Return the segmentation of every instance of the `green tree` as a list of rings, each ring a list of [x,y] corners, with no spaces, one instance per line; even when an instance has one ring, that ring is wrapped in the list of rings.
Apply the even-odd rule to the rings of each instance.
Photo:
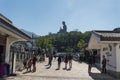
[[[70,52],[78,51],[83,47],[88,44],[86,43],[89,41],[90,33],[91,32],[80,33],[82,32],[76,31],[72,31],[70,32],[64,33],[60,33],[52,34],[52,33],[46,36],[42,36],[37,39],[37,46],[40,46],[42,48],[47,48],[54,47],[60,52],[67,52],[72,51]]]
[[[87,44],[82,38],[78,43],[77,46],[81,49]]]

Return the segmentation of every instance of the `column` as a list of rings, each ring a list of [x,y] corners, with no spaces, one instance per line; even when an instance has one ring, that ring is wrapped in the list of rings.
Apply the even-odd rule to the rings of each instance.
[[[120,78],[120,45],[119,43],[116,47],[116,77],[119,78]]]

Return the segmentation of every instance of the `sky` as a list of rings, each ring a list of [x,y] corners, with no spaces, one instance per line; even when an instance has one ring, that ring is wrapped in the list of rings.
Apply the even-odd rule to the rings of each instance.
[[[69,32],[75,30],[81,31],[82,32],[94,30],[112,30],[117,27],[120,27],[120,0],[0,0],[0,13],[1,13],[5,16],[12,21],[15,26],[20,29],[24,29],[28,31],[36,33],[37,35],[41,35],[42,36],[46,35],[50,32],[52,33],[56,33],[59,31],[60,27],[63,27],[62,22],[63,21],[65,21],[67,26],[67,31]]]

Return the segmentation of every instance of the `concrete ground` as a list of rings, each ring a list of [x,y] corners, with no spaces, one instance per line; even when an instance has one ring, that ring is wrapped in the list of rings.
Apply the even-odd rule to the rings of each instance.
[[[80,63],[73,61],[73,63],[72,61],[73,65],[71,70],[63,70],[64,66],[64,62],[61,63],[61,68],[60,70],[56,70],[57,66],[57,60],[53,60],[51,68],[47,68],[49,67],[45,65],[49,62],[46,60],[45,62],[39,63],[38,61],[37,66],[37,71],[33,73],[31,72],[26,72],[26,70],[24,70],[21,72],[17,72],[16,71],[17,75],[16,77],[9,77],[2,80],[115,80],[117,79],[115,79],[110,76],[106,74],[101,74],[99,70],[98,70],[94,67],[93,67],[91,72],[89,75],[88,70],[88,65],[85,63]],[[68,66],[69,68],[69,65]],[[3,79],[0,79],[1,80]]]

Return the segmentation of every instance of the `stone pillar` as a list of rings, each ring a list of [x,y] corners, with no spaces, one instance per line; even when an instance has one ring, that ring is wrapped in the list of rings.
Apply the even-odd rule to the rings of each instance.
[[[120,80],[120,44],[117,44],[116,49],[116,78],[119,78]]]
[[[6,48],[5,61],[7,63],[9,63],[9,59],[10,51],[10,42],[9,38],[7,38],[6,43]]]
[[[15,51],[14,56],[13,60],[14,58],[13,63],[13,73],[15,73],[16,63],[16,52]]]
[[[103,47],[101,45],[100,53],[101,51],[100,56],[100,67],[102,70],[102,63],[103,57],[102,57],[104,53],[103,51]]]

